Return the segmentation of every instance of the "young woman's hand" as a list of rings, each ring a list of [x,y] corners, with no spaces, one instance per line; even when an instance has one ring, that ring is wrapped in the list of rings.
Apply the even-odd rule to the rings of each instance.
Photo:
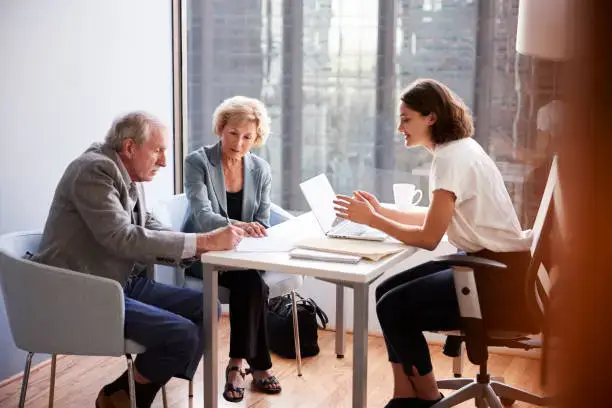
[[[380,212],[381,207],[382,207],[380,203],[376,197],[372,194],[368,192],[360,190],[358,190],[353,193],[353,198],[358,198],[358,194],[359,194],[361,198],[366,200],[373,207],[376,212]]]
[[[356,191],[353,197],[342,195],[337,195],[334,201],[336,214],[338,217],[369,226],[377,212],[376,210],[369,200],[364,197],[361,192]]]

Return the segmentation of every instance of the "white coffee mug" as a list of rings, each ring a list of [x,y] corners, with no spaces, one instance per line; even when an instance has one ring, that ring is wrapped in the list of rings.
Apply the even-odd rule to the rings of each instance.
[[[399,210],[405,211],[418,204],[422,200],[423,194],[421,190],[416,188],[417,187],[413,184],[398,183],[393,185],[394,198],[396,207]]]

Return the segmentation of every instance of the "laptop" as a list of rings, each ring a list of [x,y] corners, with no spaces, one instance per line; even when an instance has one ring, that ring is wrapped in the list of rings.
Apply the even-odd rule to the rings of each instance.
[[[300,187],[316,219],[326,236],[334,238],[340,238],[366,240],[373,241],[384,241],[388,235],[383,232],[370,227],[337,217],[335,213],[333,201],[336,195],[330,183],[325,174],[321,174],[301,183]]]

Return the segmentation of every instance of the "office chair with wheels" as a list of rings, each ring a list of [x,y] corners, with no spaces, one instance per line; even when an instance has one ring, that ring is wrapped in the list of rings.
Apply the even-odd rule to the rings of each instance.
[[[527,350],[542,347],[542,342],[533,336],[540,333],[493,330],[487,330],[483,323],[475,277],[478,273],[495,273],[494,269],[503,269],[507,266],[498,262],[472,256],[460,255],[447,255],[434,260],[452,267],[457,296],[462,322],[462,330],[458,332],[444,332],[447,334],[461,336],[464,340],[469,360],[481,369],[475,379],[465,378],[443,379],[438,381],[438,388],[457,390],[433,406],[437,408],[449,408],[474,398],[478,408],[488,407],[499,408],[512,405],[516,400],[540,406],[551,405],[552,399],[547,397],[539,396],[492,379],[487,369],[488,347],[499,347],[518,348]],[[544,260],[548,249],[549,237],[553,222],[553,196],[557,180],[556,160],[554,160],[540,206],[533,230],[534,237],[531,249],[531,259],[526,276],[525,286],[527,305],[532,318],[539,323],[541,329],[545,327],[545,315],[549,301],[550,281]]]

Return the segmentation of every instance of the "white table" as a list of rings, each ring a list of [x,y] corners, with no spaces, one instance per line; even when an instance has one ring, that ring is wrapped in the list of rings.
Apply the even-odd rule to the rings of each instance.
[[[204,408],[216,408],[218,404],[219,389],[217,373],[218,359],[218,321],[217,317],[218,281],[218,270],[225,268],[272,270],[284,273],[305,275],[322,279],[337,284],[337,308],[341,320],[337,326],[337,354],[343,354],[344,328],[342,316],[343,294],[345,285],[354,289],[353,381],[352,404],[354,408],[366,408],[367,382],[367,354],[369,285],[389,269],[415,253],[419,249],[407,246],[403,251],[385,258],[377,262],[361,261],[356,265],[328,262],[291,259],[288,252],[254,252],[220,251],[204,253],[201,259],[204,266],[203,280],[204,302]],[[311,212],[273,227],[267,231],[269,235],[281,236],[294,241],[313,236],[322,236],[322,231]]]

